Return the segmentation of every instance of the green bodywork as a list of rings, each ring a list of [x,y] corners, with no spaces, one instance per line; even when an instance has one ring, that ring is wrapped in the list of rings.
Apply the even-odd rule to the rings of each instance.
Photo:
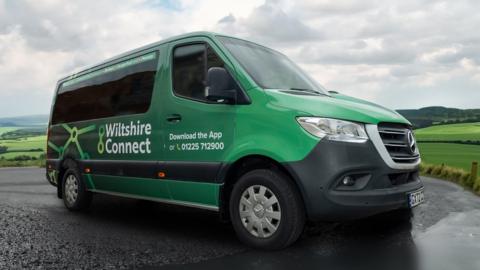
[[[146,113],[70,123],[62,125],[53,125],[49,127],[48,158],[60,160],[67,158],[82,160],[123,160],[158,161],[220,162],[224,164],[231,164],[246,156],[259,155],[270,158],[280,163],[298,161],[306,157],[317,144],[319,140],[302,129],[295,119],[299,116],[320,116],[342,119],[364,123],[394,122],[409,123],[404,118],[395,112],[371,103],[339,94],[325,95],[296,95],[259,87],[217,38],[215,33],[193,33],[148,46],[126,54],[109,62],[73,75],[59,81],[59,89],[65,83],[99,74],[101,70],[107,73],[109,66],[120,67],[132,59],[156,51],[160,54],[151,105]],[[173,48],[178,45],[193,42],[207,42],[225,63],[225,66],[248,96],[251,101],[248,105],[209,104],[174,96],[172,91],[171,66]],[[219,206],[219,194],[222,183],[216,183],[208,179],[201,181],[168,180],[168,175],[163,179],[157,179],[100,175],[93,172],[84,175],[88,188],[93,191],[104,192],[136,197],[156,199],[215,208]],[[130,123],[151,124],[151,133],[136,136],[114,137],[107,143],[106,125],[116,123],[131,124]],[[124,153],[110,154],[106,151],[112,143],[143,142],[149,139],[151,153]],[[182,122],[172,123],[165,120],[168,116],[175,114],[182,114]],[[51,183],[57,184],[57,170],[52,169],[48,172]],[[196,138],[182,139],[183,134],[195,134]],[[177,137],[172,141],[172,134]]]

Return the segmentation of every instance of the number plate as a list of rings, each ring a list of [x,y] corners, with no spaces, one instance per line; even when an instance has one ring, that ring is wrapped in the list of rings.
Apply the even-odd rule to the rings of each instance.
[[[410,208],[412,208],[424,202],[424,194],[423,189],[416,191],[408,194],[408,203]]]

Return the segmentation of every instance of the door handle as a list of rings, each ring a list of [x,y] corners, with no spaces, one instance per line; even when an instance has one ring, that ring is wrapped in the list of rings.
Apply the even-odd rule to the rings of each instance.
[[[182,118],[181,115],[177,114],[172,114],[168,116],[167,116],[166,120],[169,122],[175,123],[180,122]]]

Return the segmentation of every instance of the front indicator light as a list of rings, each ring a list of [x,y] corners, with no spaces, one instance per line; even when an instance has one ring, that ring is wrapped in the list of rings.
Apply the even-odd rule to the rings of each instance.
[[[348,142],[357,143],[363,143],[367,141],[368,137],[366,133],[365,128],[363,124],[342,120],[336,119],[316,117],[298,117],[297,122],[309,133],[321,139],[325,138],[329,140],[336,141]]]

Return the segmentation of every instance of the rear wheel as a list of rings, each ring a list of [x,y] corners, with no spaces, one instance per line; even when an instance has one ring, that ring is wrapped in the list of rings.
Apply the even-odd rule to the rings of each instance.
[[[298,239],[303,231],[305,220],[305,214],[303,203],[297,190],[290,179],[283,173],[277,170],[262,169],[258,169],[249,172],[242,176],[234,186],[230,200],[230,212],[233,226],[240,240],[246,244],[253,247],[267,249],[280,249],[288,246]]]
[[[62,183],[62,197],[66,208],[73,211],[77,211],[87,209],[90,205],[92,197],[91,192],[87,191],[85,183],[82,179],[78,169],[75,165],[67,169],[64,175]]]

